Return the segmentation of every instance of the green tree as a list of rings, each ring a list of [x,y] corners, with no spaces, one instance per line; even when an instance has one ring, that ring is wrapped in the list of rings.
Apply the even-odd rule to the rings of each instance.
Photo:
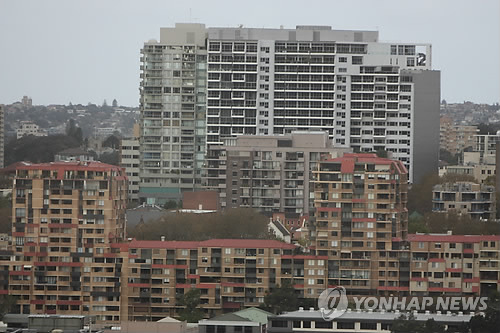
[[[113,135],[110,135],[104,140],[102,146],[105,147],[109,147],[114,149],[118,149],[120,146],[120,140],[117,136]]]
[[[180,297],[178,301],[180,305],[184,307],[180,312],[179,319],[191,323],[196,323],[203,318],[203,313],[198,307],[200,303],[200,297],[201,293],[199,289],[191,289]]]
[[[283,282],[282,285],[277,288],[275,288],[265,296],[264,301],[264,305],[269,311],[274,313],[279,314],[285,311],[291,311],[296,310],[299,302],[298,298],[294,291],[294,289],[290,282]]]
[[[386,150],[382,149],[378,149],[377,151],[376,149],[376,155],[379,157],[383,158],[387,158],[388,156],[388,154]]]
[[[167,201],[163,207],[163,208],[168,209],[173,209],[177,208],[177,202],[174,200],[170,200],[168,201]]]
[[[119,165],[120,160],[119,159],[119,152],[117,151],[113,151],[115,152],[104,153],[100,155],[98,159],[100,162],[109,164],[114,165]]]
[[[2,321],[5,314],[10,313],[13,309],[14,307],[17,303],[17,297],[10,295],[0,295],[0,321]]]
[[[444,149],[440,149],[439,155],[439,159],[448,163],[451,165],[457,165],[458,163],[459,158],[460,154],[453,154],[450,152]]]
[[[80,146],[83,142],[83,136],[82,129],[75,124],[77,123],[73,120],[75,119],[70,119],[67,124],[66,129],[66,135],[70,137],[73,137],[78,143]]]
[[[203,214],[187,214],[179,213],[174,215],[170,214],[166,215],[159,219],[146,223],[143,228],[136,227],[129,232],[130,237],[135,237],[139,239],[143,239],[156,240],[161,235],[165,234],[165,229],[169,232],[165,235],[167,240],[204,240],[216,238],[251,238],[258,239],[269,238],[269,234],[267,229],[268,219],[267,217],[254,210],[245,208],[237,208],[235,209],[228,209],[222,212]]]
[[[424,327],[423,323],[417,322],[412,312],[408,317],[404,313],[397,319],[393,321],[391,331],[393,333],[424,333]]]
[[[79,147],[79,142],[74,137],[65,135],[52,135],[44,137],[26,136],[22,138],[9,141],[5,146],[5,165],[9,165],[16,162],[23,161],[30,161],[34,163],[44,163],[54,161],[55,154],[65,149],[70,148]]]
[[[489,296],[487,303],[487,307],[484,312],[484,316],[478,314],[472,318],[469,323],[471,333],[496,333],[499,331],[500,323],[500,295],[498,292],[494,292]]]

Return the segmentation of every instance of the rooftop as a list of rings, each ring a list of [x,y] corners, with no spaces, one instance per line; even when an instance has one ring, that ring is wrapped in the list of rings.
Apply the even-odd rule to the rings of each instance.
[[[335,318],[334,321],[354,321],[358,320],[363,321],[392,321],[399,318],[402,314],[409,315],[409,313],[404,313],[397,311],[392,312],[378,311],[370,312],[372,311],[352,311],[349,310],[339,317]],[[426,313],[415,313],[415,319],[419,321],[426,321],[429,319],[433,319],[437,322],[444,322],[457,323],[470,321],[472,314],[450,314],[431,313],[426,312]],[[275,319],[287,319],[324,320],[321,311],[315,309],[313,310],[301,310],[285,313],[275,317]]]
[[[257,239],[212,239],[204,241],[160,241],[138,240],[133,239],[129,244],[129,248],[153,248],[176,249],[188,249],[202,247],[216,247],[239,248],[271,248],[294,249],[294,245],[275,240]]]
[[[478,243],[482,241],[500,241],[500,235],[459,235],[437,234],[409,234],[407,238],[409,242],[442,242],[465,243]]]

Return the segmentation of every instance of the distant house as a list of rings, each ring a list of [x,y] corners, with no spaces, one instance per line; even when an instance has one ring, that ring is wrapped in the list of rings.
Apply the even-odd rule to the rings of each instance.
[[[34,123],[30,121],[21,121],[21,126],[17,129],[16,133],[17,139],[19,139],[25,136],[33,135],[34,136],[46,136],[48,135],[47,131],[40,129],[39,126]]]
[[[57,153],[55,156],[55,161],[94,161],[94,157],[86,151],[80,148],[69,148]]]
[[[279,220],[275,220],[271,219],[269,224],[268,225],[268,229],[271,234],[280,239],[281,239],[287,243],[291,243],[292,237],[291,233],[290,232]]]

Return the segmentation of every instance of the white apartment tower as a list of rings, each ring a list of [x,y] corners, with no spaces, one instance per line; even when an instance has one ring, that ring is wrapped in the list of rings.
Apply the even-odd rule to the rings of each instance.
[[[179,104],[188,97],[182,92],[173,93],[174,86],[167,85],[167,75],[182,84],[185,77],[176,78],[174,68],[165,68],[170,60],[164,56],[169,52],[178,52],[186,46],[192,46],[197,54],[194,65],[199,66],[193,97],[206,97],[205,104],[198,98],[200,113],[205,112],[206,123],[200,130],[206,128],[206,143],[208,151],[212,145],[222,145],[224,138],[242,135],[285,135],[297,131],[327,131],[335,146],[362,152],[385,150],[404,163],[409,170],[410,182],[417,182],[430,172],[437,172],[439,140],[440,73],[431,68],[431,45],[427,44],[378,42],[378,31],[333,30],[327,26],[299,26],[295,29],[224,28],[205,28],[201,25],[177,24],[176,28],[162,29],[160,43],[145,43],[144,58],[148,49],[156,49],[163,57],[158,64],[162,79],[156,78],[159,103],[155,105],[162,110],[147,110],[145,97],[152,98],[142,86],[143,120],[147,112],[161,112],[163,118],[153,124],[174,120],[165,98],[180,98]],[[170,157],[158,151],[160,165],[158,171],[163,177],[151,177],[158,180],[172,177],[164,172],[163,162],[175,162],[171,151]],[[182,172],[182,166],[173,168],[171,164],[168,168]],[[143,60],[143,75],[149,73]],[[199,185],[194,176],[192,187]],[[149,123],[144,122],[144,129],[150,128]],[[177,188],[186,189],[181,182]],[[159,131],[167,129],[165,124]],[[204,76],[200,73],[205,66]],[[179,131],[184,128],[180,122]],[[196,133],[190,137],[196,140]]]
[[[146,42],[142,50],[141,69],[140,105],[141,109],[140,124],[140,180],[139,198],[149,204],[162,204],[169,199],[180,199],[182,191],[192,191],[201,185],[201,169],[205,155],[206,61],[206,30],[203,24],[176,24],[176,28],[161,28],[160,41],[153,40]]]

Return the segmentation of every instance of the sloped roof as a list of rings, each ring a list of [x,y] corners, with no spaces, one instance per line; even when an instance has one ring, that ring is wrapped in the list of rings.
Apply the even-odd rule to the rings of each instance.
[[[269,315],[270,316],[274,316],[275,315],[271,313],[258,308],[252,307],[251,308],[247,308],[236,312],[234,314],[247,319],[254,322],[258,322],[261,324],[267,324]]]
[[[280,221],[274,220],[271,223],[285,236],[289,236],[290,234],[290,233],[283,225]]]
[[[158,322],[165,323],[180,322],[180,321],[171,317],[168,316],[164,318],[157,321]]]
[[[208,321],[252,321],[244,317],[240,316],[235,313],[228,313],[226,314],[221,315],[211,318],[212,319],[208,319]]]
[[[130,242],[129,248],[154,248],[177,249],[186,249],[202,247],[218,247],[241,248],[271,248],[294,249],[294,245],[281,242],[276,240],[256,239],[214,239],[203,241],[159,241],[137,240],[135,239]]]

